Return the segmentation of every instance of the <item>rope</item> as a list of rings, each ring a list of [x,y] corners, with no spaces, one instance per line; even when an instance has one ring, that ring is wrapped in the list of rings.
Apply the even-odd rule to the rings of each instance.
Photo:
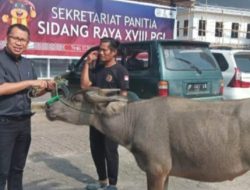
[[[70,94],[70,93],[67,87],[67,81],[63,79],[57,79],[56,84],[55,91],[54,89],[55,95],[47,101],[46,104],[51,105],[55,102],[58,101],[59,101],[66,106],[74,110],[81,112],[92,114],[95,113],[92,111],[88,111],[84,109],[80,108],[77,108],[70,104],[67,100],[72,99],[72,98],[77,92],[74,94]],[[63,93],[63,95],[58,94],[60,89]],[[66,97],[66,99],[62,98],[65,97]]]
[[[69,103],[66,103],[68,102],[61,99],[63,98],[59,98],[58,101],[59,101],[65,105],[66,106],[74,110],[76,110],[80,112],[91,114],[95,114],[94,113],[93,111],[88,111],[81,108],[76,108]]]

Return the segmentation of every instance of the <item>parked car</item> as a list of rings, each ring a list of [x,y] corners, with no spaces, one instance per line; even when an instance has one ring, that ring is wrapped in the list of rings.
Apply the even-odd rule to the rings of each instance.
[[[173,40],[161,41],[147,41],[139,42],[121,43],[121,50],[116,60],[128,69],[130,80],[130,90],[136,93],[140,98],[145,99],[160,95],[161,96],[178,96],[202,100],[215,100],[222,99],[223,85],[223,81],[221,73],[216,61],[212,55],[209,48],[209,44],[204,42],[178,41]],[[79,89],[80,85],[80,76],[83,65],[88,54],[92,51],[98,50],[98,47],[93,47],[86,52],[78,62],[70,66],[70,72],[63,75],[60,77],[67,79],[69,84],[69,89]]]
[[[224,81],[224,93],[223,98],[226,99],[239,99],[250,98],[250,50],[237,49],[227,48],[220,48],[214,49],[216,48],[210,50],[212,51],[212,52],[217,61],[222,72],[223,77]]]

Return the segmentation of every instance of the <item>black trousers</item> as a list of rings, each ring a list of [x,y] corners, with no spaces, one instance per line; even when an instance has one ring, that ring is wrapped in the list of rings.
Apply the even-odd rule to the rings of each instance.
[[[108,179],[110,185],[115,185],[117,184],[118,174],[119,158],[118,149],[118,144],[111,140],[94,128],[94,127],[90,126],[90,145],[92,157],[96,168],[99,179],[99,180],[103,180]]]
[[[25,165],[28,152],[30,146],[31,138],[31,124],[30,119],[26,119],[21,121],[13,121],[5,120],[7,121],[0,120],[0,190],[4,190],[7,183],[8,190],[23,190],[22,184],[23,172]]]

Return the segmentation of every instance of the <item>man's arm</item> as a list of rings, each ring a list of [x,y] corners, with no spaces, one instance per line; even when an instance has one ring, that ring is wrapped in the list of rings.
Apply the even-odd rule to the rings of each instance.
[[[25,80],[27,81],[23,81],[12,83],[5,82],[0,84],[0,95],[8,95],[13,94],[28,88],[35,87],[42,89],[40,90],[45,90],[47,87],[48,89],[52,88],[52,84],[55,82],[51,82],[49,84],[47,81],[43,80]]]
[[[92,83],[89,76],[89,63],[86,62],[83,67],[81,74],[81,86],[82,90],[84,88],[86,88],[92,85]]]
[[[83,67],[81,74],[81,88],[86,88],[91,86],[92,84],[91,79],[90,81],[89,70],[90,65],[94,64],[95,60],[96,62],[97,57],[97,53],[98,52],[94,51],[92,52],[88,55],[88,56],[86,61]]]
[[[125,96],[125,98],[128,94],[128,92],[124,90],[121,90],[120,93],[121,96]]]
[[[30,93],[30,97],[37,97],[41,96],[50,91],[54,89],[55,89],[56,85],[55,81],[53,80],[46,80],[47,86],[46,88],[42,89],[43,88],[38,88]]]

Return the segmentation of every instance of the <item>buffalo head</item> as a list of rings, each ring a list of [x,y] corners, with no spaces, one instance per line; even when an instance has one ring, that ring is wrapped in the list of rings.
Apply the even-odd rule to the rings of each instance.
[[[73,94],[68,97],[57,97],[52,101],[47,101],[45,108],[47,118],[52,121],[55,120],[59,120],[67,122],[78,125],[89,124],[91,118],[93,118],[96,114],[100,115],[111,116],[115,114],[119,114],[123,108],[127,105],[129,98],[118,95],[119,89],[109,89],[91,88],[89,89],[85,89],[80,91]],[[134,100],[136,96],[132,93],[129,93],[131,98],[133,95]]]

